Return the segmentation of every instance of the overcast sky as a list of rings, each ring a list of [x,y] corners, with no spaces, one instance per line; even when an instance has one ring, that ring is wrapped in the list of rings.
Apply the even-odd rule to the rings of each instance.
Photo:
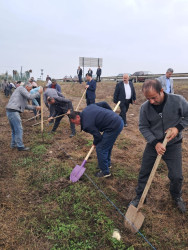
[[[40,69],[44,69],[44,76],[49,75],[56,78],[61,78],[66,75],[76,75],[76,70],[79,63],[79,57],[98,57],[103,58],[103,76],[111,75],[115,75],[126,72],[131,73],[141,70],[146,70],[156,73],[164,73],[168,67],[173,67],[175,72],[188,72],[188,0],[0,0],[0,73],[4,73],[7,69],[11,74],[13,69],[20,71],[20,67],[23,66],[23,72],[32,68],[35,78],[40,77]]]

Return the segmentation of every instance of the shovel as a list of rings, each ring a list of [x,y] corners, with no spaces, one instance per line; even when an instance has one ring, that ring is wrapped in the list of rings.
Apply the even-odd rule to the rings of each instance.
[[[83,94],[77,106],[75,111],[78,111],[80,105],[85,94],[87,90],[88,89],[85,89]]]
[[[148,191],[150,187],[156,171],[160,162],[162,155],[158,155],[155,162],[144,190],[143,192],[137,208],[135,206],[131,205],[129,207],[125,215],[126,218],[124,222],[125,227],[129,228],[134,233],[138,232],[142,225],[144,221],[145,217],[139,210],[143,207],[143,204],[147,195]],[[166,147],[168,140],[169,139],[167,139],[171,132],[171,130],[168,130],[168,131],[163,142],[163,146]]]
[[[95,146],[93,145],[85,158],[81,165],[80,167],[80,165],[76,165],[74,169],[72,171],[70,175],[70,181],[75,182],[77,182],[81,177],[84,173],[86,169],[85,167],[84,167],[87,161],[93,150]],[[120,104],[120,100],[115,107],[113,111],[115,112]]]

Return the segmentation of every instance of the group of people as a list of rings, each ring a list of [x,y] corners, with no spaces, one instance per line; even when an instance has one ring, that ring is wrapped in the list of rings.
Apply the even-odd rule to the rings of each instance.
[[[43,91],[44,101],[50,113],[48,121],[51,122],[55,120],[53,127],[52,132],[56,131],[63,116],[66,115],[69,117],[71,132],[70,138],[76,134],[75,125],[80,125],[82,130],[94,136],[93,144],[96,148],[98,163],[98,170],[95,177],[104,178],[110,177],[111,161],[111,154],[113,146],[118,136],[127,124],[126,114],[130,104],[136,103],[136,93],[134,87],[127,74],[124,74],[123,81],[118,83],[115,88],[113,99],[114,103],[121,102],[120,107],[120,115],[116,114],[106,102],[95,103],[97,86],[96,81],[92,79],[92,74],[87,72],[86,77],[87,81],[86,86],[86,102],[87,106],[82,112],[74,111],[73,106],[71,101],[63,96],[60,85],[53,78],[51,84],[43,89],[39,87],[36,92],[31,94],[32,84],[28,83],[17,88],[12,95],[6,108],[8,118],[12,131],[12,135],[11,148],[17,147],[19,151],[28,150],[23,144],[22,135],[23,134],[20,114],[25,108],[30,109],[40,110],[40,106],[29,106],[27,100],[38,98]],[[173,71],[171,68],[167,70],[166,75],[159,78],[145,81],[142,87],[142,92],[147,101],[143,103],[140,110],[139,123],[139,127],[140,131],[147,142],[143,157],[136,190],[136,196],[130,203],[137,207],[155,161],[156,157],[160,154],[166,163],[168,168],[168,176],[170,180],[170,192],[171,196],[178,208],[182,213],[186,213],[186,206],[182,197],[182,184],[183,180],[182,167],[182,132],[184,128],[188,126],[188,103],[184,97],[174,94],[173,81],[171,78]],[[166,133],[170,128],[170,132],[166,149],[162,144]]]
[[[102,70],[100,66],[98,66],[96,73],[96,80],[97,82],[101,82],[101,78]],[[79,66],[77,70],[78,79],[80,84],[83,82],[82,78],[83,72],[81,67]],[[93,75],[93,71],[90,67],[89,69],[88,72],[88,74],[90,74],[92,78]]]

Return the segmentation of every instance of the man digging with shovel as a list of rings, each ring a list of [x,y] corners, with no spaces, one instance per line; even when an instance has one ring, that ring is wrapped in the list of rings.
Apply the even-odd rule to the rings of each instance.
[[[52,116],[49,118],[48,119],[49,122],[54,119],[55,119],[55,122],[51,132],[55,132],[59,125],[61,120],[64,116],[62,115],[68,115],[70,123],[70,127],[72,134],[71,132],[70,138],[71,138],[76,135],[75,124],[73,124],[70,120],[69,114],[73,109],[72,103],[70,100],[63,97],[57,96],[59,97],[47,97],[47,100],[49,104],[53,106],[53,111],[54,109]],[[58,118],[55,117],[57,116]]]
[[[111,176],[109,168],[111,165],[111,154],[113,146],[118,136],[121,132],[124,126],[122,118],[114,112],[112,110],[110,106],[105,102],[99,102],[101,103],[91,104],[84,109],[81,113],[75,111],[70,114],[70,118],[71,122],[77,125],[81,125],[81,130],[82,130],[93,135],[94,139],[93,144],[96,148],[97,155],[98,161],[98,166],[100,171],[96,173],[96,177],[107,177]],[[103,132],[103,135],[100,133]]]
[[[182,213],[186,213],[186,206],[181,196],[182,194],[182,183],[183,179],[182,172],[182,130],[188,126],[188,103],[182,96],[165,93],[160,82],[157,80],[147,80],[143,85],[142,89],[143,93],[148,100],[141,106],[139,124],[139,128],[147,143],[143,156],[142,163],[138,180],[138,185],[136,189],[136,196],[134,200],[132,200],[130,204],[137,207],[157,156],[161,154],[163,159],[166,163],[168,168],[168,176],[170,180],[170,193],[175,204]],[[165,148],[162,143],[164,139],[166,131],[170,129],[171,131],[170,135],[167,137],[168,143]]]

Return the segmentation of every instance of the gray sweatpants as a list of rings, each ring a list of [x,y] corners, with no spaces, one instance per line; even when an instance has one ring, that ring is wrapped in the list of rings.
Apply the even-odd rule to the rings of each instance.
[[[181,192],[183,179],[182,172],[182,144],[180,143],[175,143],[177,144],[173,144],[166,147],[166,151],[162,158],[166,163],[168,168],[168,176],[170,180],[170,192],[173,199],[178,198],[181,196]],[[154,164],[157,156],[157,153],[154,146],[147,144],[143,155],[142,163],[141,168],[139,173],[138,184],[136,191],[138,197],[141,197],[142,193],[144,189]]]

